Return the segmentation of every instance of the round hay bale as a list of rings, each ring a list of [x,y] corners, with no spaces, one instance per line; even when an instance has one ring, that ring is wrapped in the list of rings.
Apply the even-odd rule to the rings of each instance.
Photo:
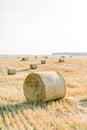
[[[20,57],[16,57],[19,59],[20,59]]]
[[[23,89],[25,97],[29,103],[37,103],[50,101],[62,98],[65,96],[66,92],[65,81],[62,75],[61,75],[57,72],[34,72],[36,73],[32,73],[27,76],[25,80],[23,85]]]
[[[65,58],[65,56],[60,56],[63,58]]]
[[[46,64],[46,60],[41,60],[41,64]]]
[[[46,59],[49,57],[45,56]]]
[[[72,57],[72,55],[69,56]]]
[[[16,73],[16,69],[8,69],[8,75],[15,75]]]
[[[64,62],[64,60],[65,59],[61,58],[59,59],[59,63],[62,62]]]
[[[28,59],[29,58],[24,58],[24,57],[20,60],[23,61],[27,61]]]
[[[35,56],[35,59],[37,59],[37,56]]]
[[[30,69],[37,69],[37,64],[30,64]]]

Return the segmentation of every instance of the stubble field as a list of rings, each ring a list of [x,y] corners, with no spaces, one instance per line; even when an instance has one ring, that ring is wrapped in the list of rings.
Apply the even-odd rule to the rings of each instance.
[[[41,57],[43,56],[39,56],[36,58],[33,56],[29,56],[27,61],[21,61],[21,57],[10,57],[6,56],[4,57],[0,57],[0,129],[3,130],[87,130],[87,57],[74,57],[76,56],[70,57],[68,56],[64,58],[64,62],[58,63],[59,56],[48,56],[46,60],[46,64],[42,64],[40,63],[41,59],[45,59]],[[61,73],[64,77],[66,84],[66,95],[64,99],[54,101],[39,105],[35,106],[35,105],[28,104],[24,96],[23,91],[23,84],[24,80],[29,73],[35,72],[37,71],[56,71]],[[10,68],[15,68],[17,71],[16,75],[8,75],[7,73],[7,69]],[[38,64],[38,68],[34,70],[30,70],[30,66],[28,66],[32,63],[36,63]]]

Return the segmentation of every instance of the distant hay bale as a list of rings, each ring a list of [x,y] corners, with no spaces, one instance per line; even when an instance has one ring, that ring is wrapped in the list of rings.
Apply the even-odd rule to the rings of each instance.
[[[37,69],[37,64],[30,64],[30,69]]]
[[[62,62],[64,62],[64,60],[65,59],[61,58],[59,59],[59,63]]]
[[[63,58],[65,58],[65,56],[60,56]]]
[[[20,59],[20,57],[16,57],[19,59]]]
[[[41,64],[46,64],[46,60],[41,60]]]
[[[70,57],[72,57],[71,54]]]
[[[25,57],[24,59],[24,57],[20,60],[23,61],[28,61],[28,57]]]
[[[29,103],[38,103],[50,101],[63,98],[65,96],[66,92],[65,81],[62,75],[61,75],[57,72],[35,72],[37,73],[32,73],[28,75],[24,81],[23,88],[24,93],[25,97]]]
[[[45,56],[46,59],[49,57]]]
[[[16,73],[16,69],[8,69],[8,75],[15,75]]]
[[[35,56],[35,59],[37,59],[37,56]]]

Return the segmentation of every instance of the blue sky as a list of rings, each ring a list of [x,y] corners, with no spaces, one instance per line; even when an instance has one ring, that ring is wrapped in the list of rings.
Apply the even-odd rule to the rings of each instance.
[[[72,51],[79,52],[87,52],[87,2],[86,0],[82,1],[83,0],[49,0],[20,0],[0,0],[0,54],[50,54],[54,52],[74,52]]]

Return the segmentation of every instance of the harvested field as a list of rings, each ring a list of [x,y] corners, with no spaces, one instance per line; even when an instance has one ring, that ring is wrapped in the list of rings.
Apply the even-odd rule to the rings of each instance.
[[[25,62],[21,61],[18,57],[11,57],[6,56],[6,58],[2,57],[0,57],[0,129],[5,130],[86,130],[87,128],[87,57],[76,57],[74,56],[71,58],[67,56],[65,58],[65,62],[58,63],[58,56],[49,56],[46,60],[46,64],[41,65],[40,63],[41,63],[42,56],[38,56],[37,60],[36,58],[35,60],[35,56],[29,56],[29,60]],[[39,72],[42,71],[56,71],[63,75],[66,85],[66,95],[64,99],[52,101],[39,105],[32,104],[28,104],[23,92],[23,84],[26,77],[26,76],[32,72]],[[15,68],[16,70],[16,74],[14,75],[8,75],[8,68]],[[38,68],[34,70],[30,70],[30,65],[31,63],[38,64]]]

